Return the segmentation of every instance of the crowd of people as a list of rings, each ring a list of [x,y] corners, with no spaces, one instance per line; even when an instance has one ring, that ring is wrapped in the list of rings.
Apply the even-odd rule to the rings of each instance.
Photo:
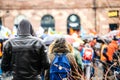
[[[32,27],[31,23],[27,20],[22,20],[19,24],[17,30],[17,34],[18,35],[13,38],[9,38],[4,42],[2,47],[1,50],[2,51],[1,60],[2,60],[1,65],[2,74],[1,75],[10,71],[13,77],[13,80],[119,80],[120,78],[120,42],[119,38],[115,35],[110,39],[107,38],[107,39],[100,36],[96,36],[82,39],[79,35],[76,34],[72,35],[68,35],[56,34],[52,35],[48,34],[48,30],[44,30],[44,34],[39,37],[37,36]],[[2,38],[1,42],[3,42],[4,41]]]

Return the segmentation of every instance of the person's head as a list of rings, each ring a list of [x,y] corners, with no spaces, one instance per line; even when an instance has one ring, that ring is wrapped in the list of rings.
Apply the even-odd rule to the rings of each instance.
[[[113,40],[116,41],[118,41],[118,38],[115,36],[113,36]]]
[[[44,32],[46,34],[48,34],[48,29],[45,29]]]
[[[51,50],[50,53],[66,53],[71,52],[71,50],[70,46],[65,39],[65,38],[62,37],[57,39],[50,45]]]
[[[18,28],[18,24],[16,24],[14,25],[17,30]]]
[[[34,31],[31,24],[28,20],[24,20],[24,19],[19,23],[18,28],[18,35],[31,35],[35,36]]]

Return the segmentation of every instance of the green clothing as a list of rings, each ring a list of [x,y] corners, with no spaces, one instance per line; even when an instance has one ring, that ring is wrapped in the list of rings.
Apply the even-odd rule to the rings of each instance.
[[[82,60],[82,58],[79,51],[75,48],[74,49],[74,56],[76,60],[77,63],[81,69],[83,69]]]

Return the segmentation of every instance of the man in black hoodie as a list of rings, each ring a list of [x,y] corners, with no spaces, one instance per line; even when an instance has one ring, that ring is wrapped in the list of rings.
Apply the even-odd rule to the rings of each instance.
[[[32,33],[31,30],[31,26],[30,22],[26,20],[22,20],[19,25],[18,28],[18,36],[16,38],[10,39],[6,41],[3,47],[3,51],[2,64],[1,66],[3,73],[9,71],[13,71],[13,80],[40,80],[38,76],[39,76],[39,75],[43,69],[48,69],[49,67],[49,60],[47,56],[47,51],[44,45],[40,39],[36,37],[33,37],[31,33]]]

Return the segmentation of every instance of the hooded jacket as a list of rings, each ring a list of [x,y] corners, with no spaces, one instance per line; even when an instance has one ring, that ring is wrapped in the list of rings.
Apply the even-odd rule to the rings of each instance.
[[[41,40],[38,38],[32,36],[31,31],[31,24],[26,20],[22,20],[19,25],[18,28],[18,37],[11,39],[10,39],[4,44],[3,51],[2,63],[1,67],[3,72],[11,71],[12,69],[13,73],[13,80],[38,80],[38,77],[37,76],[42,72],[40,71],[44,68],[45,69],[49,68],[49,61],[47,56],[47,52],[45,47]]]
[[[71,45],[66,42],[64,38],[60,38],[56,40],[49,46],[49,54],[50,62],[52,63],[53,60],[55,56],[55,53],[58,53],[60,55],[66,53],[66,55],[70,63],[71,67],[71,72],[72,74],[71,75],[73,79],[74,80],[80,80],[81,76],[78,70],[79,67],[78,66],[76,62],[73,53],[72,55],[73,50],[71,49],[73,49]],[[44,80],[49,80],[49,72],[48,72],[45,78],[47,78]]]

